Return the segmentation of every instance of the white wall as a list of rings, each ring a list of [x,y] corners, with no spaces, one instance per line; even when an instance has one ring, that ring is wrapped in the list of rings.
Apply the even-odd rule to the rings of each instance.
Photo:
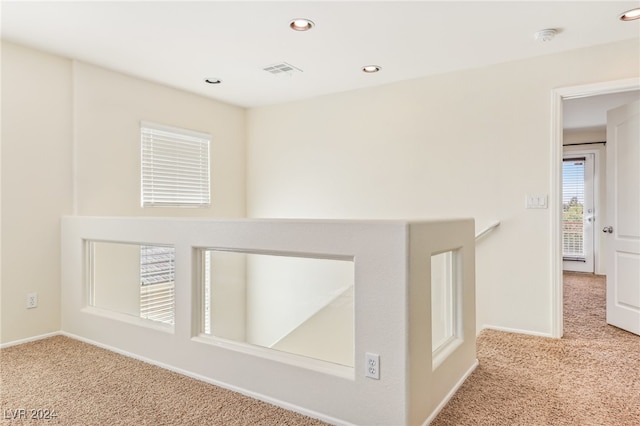
[[[247,298],[246,302],[247,342],[267,347],[271,347],[340,296],[347,289],[354,284],[354,263],[350,260],[340,260],[283,256],[250,255],[247,260]],[[353,323],[346,326],[353,328]],[[331,329],[325,331],[331,334]]]
[[[1,229],[2,236],[1,313],[0,342],[7,342],[60,330],[60,217],[71,212],[71,64],[68,60],[8,43],[2,41],[2,160],[1,164],[2,184],[1,194],[2,198]],[[26,293],[38,292],[38,308],[26,310]]]
[[[606,141],[606,129],[605,128],[601,129],[587,129],[581,130],[577,129],[573,130],[565,130],[563,133],[563,145],[567,145],[586,144],[596,142],[602,142]],[[565,149],[580,149],[582,148],[565,147]]]
[[[2,41],[2,199],[1,344],[60,330],[60,217],[67,214],[153,216],[200,216],[243,217],[245,213],[245,110],[192,94]],[[205,209],[141,209],[140,204],[140,145],[139,124],[143,120],[207,132],[212,135],[212,206]],[[30,292],[38,292],[39,301],[37,309],[26,310],[26,294]]]
[[[245,213],[245,110],[181,91],[75,61],[73,70],[74,82],[74,111],[77,175],[77,214],[90,215],[243,217]],[[140,203],[140,120],[199,131],[211,134],[211,208],[141,208]]]
[[[102,242],[92,242],[92,261],[91,266],[93,293],[93,306],[135,316],[140,316],[140,245]]]
[[[489,326],[551,335],[551,218],[549,209],[526,210],[524,202],[526,194],[550,194],[551,181],[551,93],[554,88],[637,76],[640,68],[638,40],[630,40],[612,44],[397,83],[381,87],[348,92],[292,103],[250,110],[248,123],[247,178],[248,215],[252,217],[419,218],[474,216],[477,231],[496,218],[503,222],[497,231],[480,242],[477,249],[477,285],[478,327]]]
[[[246,118],[244,110],[166,87],[8,43],[2,42],[2,242],[1,343],[59,330],[59,216],[72,212],[89,215],[185,215],[237,217],[244,215],[245,166],[249,217],[318,217],[371,218],[475,216],[477,229],[498,218],[503,225],[477,246],[478,326],[487,325],[544,333],[550,332],[550,211],[524,209],[524,195],[550,193],[550,93],[553,88],[639,76],[640,63],[637,39],[586,49],[327,96],[311,100],[250,110]],[[213,136],[213,206],[208,210],[140,209],[137,136],[139,119],[210,132]],[[26,311],[24,307],[26,292],[39,292],[39,308]],[[34,253],[40,259],[40,268],[32,268]]]
[[[209,250],[208,255],[210,260],[209,267],[210,291],[209,297],[210,303],[209,313],[210,317],[210,334],[222,338],[244,342],[247,334],[246,325],[246,298],[246,254],[234,252]]]
[[[353,293],[354,273],[354,264],[352,260],[339,260],[311,257],[303,257],[279,253],[251,253],[210,250],[211,311],[211,336],[307,355],[324,360],[333,359],[331,353],[336,352],[339,359],[346,359],[343,365],[353,366],[353,301],[342,303],[337,302],[348,288]],[[294,331],[296,336],[288,339]],[[311,324],[305,324],[312,318]],[[289,342],[281,343],[285,338]]]
[[[354,288],[350,287],[337,298],[324,307],[271,347],[273,349],[331,362],[341,365],[354,367],[354,347],[355,340],[354,331]]]

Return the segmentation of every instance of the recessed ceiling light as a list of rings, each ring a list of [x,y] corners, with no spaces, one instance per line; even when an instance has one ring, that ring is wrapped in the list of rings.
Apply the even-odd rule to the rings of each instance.
[[[292,20],[289,25],[291,29],[292,29],[296,31],[307,31],[311,29],[315,24],[311,20],[303,18],[298,18],[293,20]]]
[[[380,71],[381,69],[381,67],[377,65],[368,65],[363,67],[362,66],[362,71],[366,73],[375,73]]]
[[[628,11],[627,11],[620,15],[619,19],[623,21],[630,21],[640,19],[640,8],[635,8]]]
[[[205,79],[205,82],[209,84],[220,84],[221,82],[221,80],[214,78],[209,78]]]

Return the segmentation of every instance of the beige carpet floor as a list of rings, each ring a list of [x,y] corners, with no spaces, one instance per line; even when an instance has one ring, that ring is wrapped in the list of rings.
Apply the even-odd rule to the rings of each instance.
[[[605,324],[605,277],[566,273],[564,277],[564,336],[561,340],[484,330],[478,338],[478,357],[480,364],[435,420],[432,426],[459,425],[527,425],[640,426],[640,337]]]
[[[604,278],[568,273],[565,277],[565,337],[559,340],[486,330],[478,338],[479,366],[431,425],[574,425],[631,426],[640,425],[640,337],[606,325],[604,315]],[[61,336],[0,350],[0,424],[136,425],[320,425],[324,423],[121,355]],[[57,417],[51,420],[12,420],[5,417],[20,416],[20,409],[32,410],[55,410]]]
[[[123,425],[326,425],[324,423],[304,416],[194,379],[63,336],[57,336],[0,350],[0,405],[1,425],[25,424],[98,425],[112,426]],[[30,420],[32,410],[55,410],[56,418],[49,420]],[[20,420],[20,409],[26,409],[27,420]],[[16,415],[17,420],[5,419]]]

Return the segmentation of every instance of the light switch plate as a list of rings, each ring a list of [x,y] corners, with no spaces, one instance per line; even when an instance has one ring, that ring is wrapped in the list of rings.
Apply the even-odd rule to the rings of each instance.
[[[526,195],[525,204],[525,208],[530,209],[546,209],[548,206],[548,195]]]

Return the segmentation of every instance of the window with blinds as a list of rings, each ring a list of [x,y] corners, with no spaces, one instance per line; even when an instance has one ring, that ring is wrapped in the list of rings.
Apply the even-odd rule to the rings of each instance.
[[[140,317],[169,324],[174,324],[175,292],[175,247],[143,245],[140,248]]]
[[[580,260],[584,261],[585,257],[584,244],[584,212],[585,190],[585,166],[586,158],[582,157],[580,158],[571,158],[563,160],[563,256],[564,260]]]
[[[141,122],[141,201],[143,207],[169,206],[167,207],[206,207],[210,205],[210,135],[193,131],[168,127],[146,122]]]

